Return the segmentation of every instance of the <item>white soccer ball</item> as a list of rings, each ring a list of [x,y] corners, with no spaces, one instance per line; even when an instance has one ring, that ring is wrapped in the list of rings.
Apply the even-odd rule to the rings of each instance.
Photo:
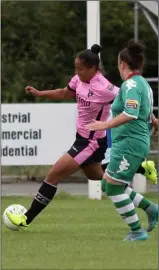
[[[3,219],[4,223],[8,228],[12,230],[17,231],[19,230],[19,227],[13,224],[9,219],[6,214],[8,212],[10,212],[14,214],[23,214],[27,212],[27,210],[24,206],[17,204],[13,204],[9,206],[5,209],[5,210],[3,214]]]

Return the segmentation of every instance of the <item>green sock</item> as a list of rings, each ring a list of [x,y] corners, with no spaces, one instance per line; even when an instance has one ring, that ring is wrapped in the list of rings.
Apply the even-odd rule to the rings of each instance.
[[[107,183],[105,179],[103,178],[101,182],[101,190],[104,192],[106,192],[106,185]]]
[[[125,191],[132,201],[135,207],[137,207],[143,209],[145,211],[151,203],[150,201],[149,201],[140,194],[135,192],[132,188],[128,187],[126,187]]]
[[[115,206],[117,211],[131,229],[131,231],[134,231],[140,229],[141,227],[138,217],[136,213],[135,207],[132,201],[129,197],[125,192],[125,186],[121,185],[114,185],[110,183],[107,182],[107,189],[106,191],[109,198],[111,199]]]

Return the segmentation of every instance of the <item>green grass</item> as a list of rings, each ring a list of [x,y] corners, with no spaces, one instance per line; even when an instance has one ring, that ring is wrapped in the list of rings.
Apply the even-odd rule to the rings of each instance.
[[[121,241],[128,231],[126,225],[117,214],[112,204],[107,198],[100,201],[89,200],[85,197],[75,197],[62,194],[57,197],[39,216],[25,232],[15,232],[8,229],[2,224],[2,269],[16,270],[23,269],[158,269],[158,260],[157,229],[150,233],[147,241],[143,242],[127,243]],[[9,205],[13,203],[19,203],[28,207],[32,198],[24,197],[2,197],[2,211]],[[147,224],[146,216],[140,209],[138,212],[142,221],[142,225],[146,228]],[[157,195],[151,195],[152,200],[157,202]]]

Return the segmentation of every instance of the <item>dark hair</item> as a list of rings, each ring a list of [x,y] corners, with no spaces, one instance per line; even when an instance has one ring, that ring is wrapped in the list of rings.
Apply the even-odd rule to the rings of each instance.
[[[99,45],[95,44],[90,48],[92,49],[88,49],[78,53],[77,56],[80,60],[82,60],[84,65],[89,68],[95,66],[97,70],[98,68],[99,70],[99,64],[100,60],[98,55],[101,50],[101,47]]]
[[[126,47],[122,50],[121,50],[119,54],[120,60],[126,62],[131,70],[140,70],[144,67],[145,61],[145,54],[144,56],[145,47],[140,41],[136,41],[132,39],[128,42],[127,47]]]

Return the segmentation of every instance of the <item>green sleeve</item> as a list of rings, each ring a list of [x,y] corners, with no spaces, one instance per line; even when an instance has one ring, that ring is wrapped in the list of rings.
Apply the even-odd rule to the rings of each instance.
[[[141,96],[140,92],[135,81],[132,81],[136,84],[132,85],[127,81],[123,83],[122,88],[122,97],[124,104],[124,109],[123,113],[124,113],[129,116],[133,118],[137,119],[139,115],[139,111],[141,102]]]

